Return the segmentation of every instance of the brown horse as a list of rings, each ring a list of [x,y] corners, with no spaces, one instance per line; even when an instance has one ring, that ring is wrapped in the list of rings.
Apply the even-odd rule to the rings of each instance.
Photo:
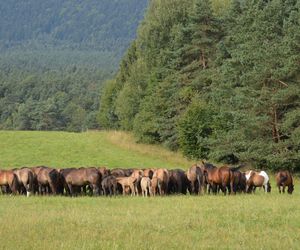
[[[38,186],[39,188],[39,194],[48,194],[52,193],[53,194],[57,194],[62,193],[62,186],[61,177],[59,172],[57,169],[46,167],[41,167],[37,169],[36,168]]]
[[[18,181],[17,177],[13,171],[11,170],[0,170],[0,184],[1,188],[4,187],[7,192],[7,186],[13,194],[16,194],[18,191]]]
[[[16,175],[18,180],[19,192],[19,193],[23,193],[24,190],[29,198],[30,194],[34,192],[34,175],[33,171],[29,168],[23,167],[25,168],[18,169],[14,169],[13,171]]]
[[[293,178],[291,174],[288,170],[280,170],[276,175],[276,180],[277,186],[279,190],[279,193],[283,192],[284,194],[285,192],[285,188],[287,185],[288,189],[288,193],[291,194],[293,193],[294,189]]]
[[[223,166],[219,168],[214,166],[212,166],[208,167],[204,166],[204,173],[206,177],[206,179],[208,183],[211,187],[214,194],[216,194],[219,187],[226,196],[227,189],[230,194],[234,190],[233,186],[234,182],[233,173],[234,169],[232,169],[227,166]]]
[[[92,193],[93,195],[97,195],[100,193],[101,177],[98,169],[94,168],[95,167],[91,167],[89,168],[78,168],[80,169],[73,168],[69,170],[68,169],[64,169],[61,173],[65,187],[67,186],[69,192],[71,196],[75,195],[75,190],[77,189],[86,188],[86,186],[90,187],[92,189]]]
[[[161,196],[167,194],[168,189],[169,177],[169,173],[167,169],[156,169],[154,172],[151,182],[151,192],[153,196],[155,196],[157,192],[158,190],[158,192]]]

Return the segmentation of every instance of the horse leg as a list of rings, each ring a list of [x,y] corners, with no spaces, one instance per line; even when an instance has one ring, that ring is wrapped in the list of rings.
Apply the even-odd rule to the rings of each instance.
[[[130,186],[131,192],[131,196],[135,196],[136,195],[135,191],[135,187],[134,184],[131,184]]]
[[[73,197],[74,192],[73,194],[73,188],[72,184],[68,184],[68,187],[70,192],[70,196]]]
[[[286,187],[284,183],[282,187],[283,193],[285,193],[285,187]]]
[[[227,189],[227,187],[226,182],[222,182],[222,185],[221,183],[220,187],[224,195],[226,195]]]
[[[194,194],[195,192],[195,187],[194,182],[191,182],[191,194]]]

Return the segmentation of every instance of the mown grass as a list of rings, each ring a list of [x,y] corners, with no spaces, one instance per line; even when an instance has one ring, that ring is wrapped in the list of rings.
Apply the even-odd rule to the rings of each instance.
[[[146,167],[162,167],[171,168],[177,167],[186,168],[192,164],[179,154],[171,152],[159,146],[153,146],[140,144],[136,144],[132,136],[124,132],[109,131],[80,133],[54,132],[6,131],[0,131],[0,168],[8,168],[15,167],[44,165],[58,167],[105,166],[112,167],[122,167],[126,168],[137,167],[141,168]]]
[[[139,249],[300,249],[300,212],[299,205],[300,195],[299,180],[297,179],[293,195],[279,195],[272,178],[272,194],[267,194],[257,191],[256,195],[216,196],[203,195],[199,197],[191,196],[177,196],[146,198],[138,197],[118,197],[114,198],[98,197],[42,197],[0,196],[0,249]],[[0,132],[0,165],[5,168],[24,166],[45,165],[62,167],[104,165],[111,167],[187,167],[191,164],[179,154],[172,153],[160,147],[135,144],[131,135],[121,132],[92,132],[79,134],[58,132]]]

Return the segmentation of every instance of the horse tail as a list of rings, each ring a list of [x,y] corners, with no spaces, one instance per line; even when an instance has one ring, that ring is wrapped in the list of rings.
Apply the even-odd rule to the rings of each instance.
[[[13,174],[13,179],[11,185],[11,190],[14,195],[15,193],[16,195],[17,191],[19,191],[19,182],[17,177],[16,174]]]
[[[29,192],[33,192],[34,186],[34,177],[32,172],[28,172],[28,183],[29,187],[28,190]]]
[[[234,181],[235,176],[234,178],[234,172],[238,170],[241,166],[238,166],[238,167],[231,169],[230,168],[229,175],[229,179],[231,192],[235,193],[236,192],[236,188],[234,184],[235,184]]]

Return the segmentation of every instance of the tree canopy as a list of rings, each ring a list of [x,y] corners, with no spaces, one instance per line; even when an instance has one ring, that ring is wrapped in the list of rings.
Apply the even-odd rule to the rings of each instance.
[[[252,0],[248,1],[238,0],[227,1],[221,8],[219,1],[199,0],[171,0],[167,1],[152,0],[148,9],[144,21],[140,24],[137,37],[123,59],[116,77],[106,85],[100,107],[100,123],[108,127],[132,130],[140,142],[161,143],[174,150],[180,150],[190,158],[211,160],[230,163],[245,162],[252,163],[259,167],[300,169],[300,19],[300,0]]]

